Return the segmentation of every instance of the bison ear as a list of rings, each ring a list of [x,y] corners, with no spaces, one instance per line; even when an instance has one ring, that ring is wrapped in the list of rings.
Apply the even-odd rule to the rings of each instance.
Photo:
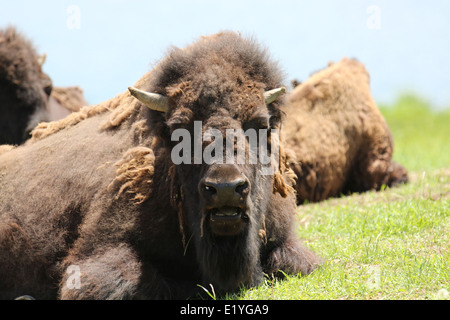
[[[152,93],[140,90],[134,87],[129,87],[128,89],[133,96],[137,99],[143,103],[148,107],[153,110],[161,112],[167,112],[169,108],[169,99],[165,96],[160,94]]]
[[[266,105],[268,105],[274,101],[281,95],[285,93],[286,91],[285,87],[281,87],[271,90],[267,91],[264,93],[264,97]]]

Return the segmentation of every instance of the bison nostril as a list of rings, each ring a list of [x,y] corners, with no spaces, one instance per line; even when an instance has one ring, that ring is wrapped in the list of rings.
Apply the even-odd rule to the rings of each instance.
[[[215,201],[234,201],[235,197],[237,199],[247,194],[249,185],[247,180],[242,179],[238,179],[234,181],[222,181],[218,182],[214,181],[204,181],[201,186],[202,195],[208,198],[212,196],[217,197]]]
[[[204,181],[201,188],[203,195],[208,196],[217,196],[222,199],[229,199],[231,200],[238,195],[241,196],[245,195],[249,185],[247,181],[243,179],[238,179],[234,181],[224,181],[218,182],[208,181]]]
[[[203,192],[204,190],[206,194],[207,193],[211,195],[216,194],[217,192],[216,188],[213,186],[206,183],[202,185]]]
[[[243,180],[242,180],[238,182],[236,188],[235,187],[235,192],[241,195],[246,191],[249,185],[247,181]]]

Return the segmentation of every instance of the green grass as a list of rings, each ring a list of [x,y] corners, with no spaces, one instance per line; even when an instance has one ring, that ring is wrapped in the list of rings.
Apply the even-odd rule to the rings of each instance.
[[[394,159],[405,166],[409,171],[411,182],[406,185],[377,192],[370,192],[332,199],[319,203],[298,206],[298,235],[311,248],[326,260],[325,264],[307,277],[288,276],[283,280],[268,279],[258,288],[242,290],[240,294],[227,297],[233,299],[425,299],[449,299],[450,279],[450,109],[434,113],[425,101],[410,95],[401,97],[393,106],[379,106],[393,133],[395,144]]]
[[[394,106],[388,106],[380,105],[380,108],[393,134],[395,146],[394,153],[394,159],[400,163],[404,164],[409,171],[417,171],[430,170],[450,167],[450,107],[439,112],[432,112],[427,102],[412,95],[404,95],[399,98]]]

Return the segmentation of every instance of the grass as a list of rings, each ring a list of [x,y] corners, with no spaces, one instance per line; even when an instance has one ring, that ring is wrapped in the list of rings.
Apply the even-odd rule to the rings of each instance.
[[[326,200],[320,203],[298,206],[298,235],[311,248],[326,260],[325,264],[307,277],[289,276],[282,280],[267,279],[261,286],[251,289],[243,289],[240,294],[227,297],[231,299],[398,299],[406,300],[449,299],[450,281],[450,109],[434,113],[426,102],[411,95],[401,96],[393,106],[379,106],[394,136],[395,146],[394,159],[405,166],[410,174],[411,181],[406,185],[385,190],[381,192],[370,192]]]
[[[395,146],[394,159],[400,163],[404,164],[409,171],[416,171],[431,170],[443,168],[450,168],[450,107],[439,112],[432,112],[429,104],[425,101],[412,95],[404,95],[398,99],[394,106],[388,106],[380,105],[381,110],[386,119],[394,137]]]

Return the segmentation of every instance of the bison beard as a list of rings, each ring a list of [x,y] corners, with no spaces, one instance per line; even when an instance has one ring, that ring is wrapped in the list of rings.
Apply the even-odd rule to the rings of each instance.
[[[197,256],[202,272],[205,277],[203,283],[211,283],[218,293],[232,292],[242,285],[253,286],[257,285],[261,282],[263,275],[259,257],[260,251],[260,240],[257,234],[256,228],[250,228],[253,229],[231,239],[225,238],[213,239],[209,233],[204,240],[197,243],[198,252]]]
[[[122,94],[97,106],[85,107],[59,121],[39,125],[26,145],[0,153],[0,298],[9,299],[28,294],[38,299],[130,299],[189,298],[199,291],[198,285],[207,286],[211,283],[218,292],[236,291],[242,285],[258,285],[264,273],[276,275],[279,270],[295,274],[307,274],[316,268],[321,260],[296,240],[293,224],[296,205],[291,186],[291,173],[281,147],[278,171],[272,176],[260,175],[260,164],[173,164],[171,154],[174,144],[170,134],[180,127],[193,133],[194,121],[202,121],[202,131],[212,128],[220,130],[251,128],[280,129],[282,121],[279,94],[283,93],[279,68],[256,43],[233,33],[226,32],[201,39],[185,49],[173,48],[159,64],[135,84],[136,88]],[[73,267],[79,271],[79,289],[70,285]]]
[[[217,293],[231,292],[243,285],[254,286],[260,283],[263,277],[263,272],[260,259],[263,242],[259,231],[264,229],[264,213],[268,205],[268,197],[262,196],[272,193],[272,187],[269,179],[265,179],[256,172],[253,172],[253,176],[248,180],[252,181],[252,186],[245,211],[240,212],[243,226],[235,227],[243,230],[233,235],[222,235],[212,230],[212,217],[213,213],[203,209],[191,201],[186,202],[186,207],[197,209],[187,213],[188,219],[196,222],[191,227],[194,233],[197,260],[203,275],[203,283],[213,285]],[[196,199],[197,197],[188,190],[184,190],[185,199]],[[222,231],[230,232],[226,224]],[[202,212],[199,220],[197,212]]]

